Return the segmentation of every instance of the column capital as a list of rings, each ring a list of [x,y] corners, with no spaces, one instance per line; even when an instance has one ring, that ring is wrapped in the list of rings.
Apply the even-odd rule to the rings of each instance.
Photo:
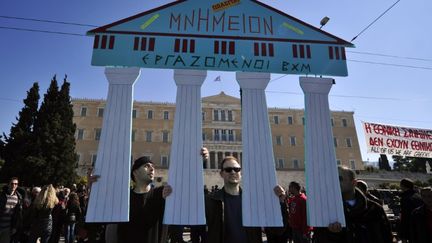
[[[140,68],[136,67],[128,68],[120,68],[106,67],[104,72],[106,76],[109,83],[112,84],[134,84],[134,83],[138,78],[140,74]]]
[[[270,73],[249,72],[236,72],[236,77],[237,81],[242,89],[260,89],[264,90],[267,86],[270,80]]]
[[[311,93],[328,94],[334,82],[334,78],[325,78],[305,77],[300,77],[300,85],[304,93]]]
[[[205,70],[195,70],[179,69],[175,69],[174,72],[174,78],[176,85],[197,85],[201,86],[203,83],[207,75],[207,71]]]

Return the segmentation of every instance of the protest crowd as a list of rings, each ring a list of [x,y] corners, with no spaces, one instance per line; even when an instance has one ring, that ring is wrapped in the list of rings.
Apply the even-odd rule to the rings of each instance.
[[[246,227],[242,226],[241,167],[236,158],[228,155],[220,164],[220,175],[224,182],[223,187],[213,186],[209,189],[204,186],[206,217],[207,225],[195,226],[162,225],[166,197],[173,193],[170,185],[155,187],[153,182],[156,172],[153,162],[144,156],[134,162],[131,172],[132,187],[130,193],[130,222],[115,224],[85,223],[86,207],[90,192],[91,184],[96,182],[100,176],[89,175],[89,185],[70,185],[69,187],[46,185],[40,187],[24,188],[19,186],[19,178],[12,177],[3,188],[0,198],[0,243],[29,243],[88,242],[127,243],[131,242],[148,243],[185,242],[184,231],[191,233],[186,239],[194,243],[251,242],[288,243],[328,242],[345,243],[381,243],[400,242],[421,243],[432,242],[432,188],[428,187],[416,189],[411,179],[403,179],[399,182],[401,187],[400,200],[400,223],[391,224],[383,207],[383,201],[368,191],[367,183],[356,179],[356,174],[347,167],[339,167],[339,178],[344,208],[346,223],[344,227],[338,222],[330,223],[328,227],[312,228],[307,223],[306,192],[303,185],[293,180],[285,189],[282,185],[277,185],[273,188],[275,197],[279,198],[284,227]],[[202,151],[204,159],[208,156],[205,147]]]

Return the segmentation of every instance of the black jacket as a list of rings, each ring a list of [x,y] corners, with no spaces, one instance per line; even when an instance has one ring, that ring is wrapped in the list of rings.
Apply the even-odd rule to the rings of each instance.
[[[16,190],[15,192],[18,198],[18,202],[15,207],[12,215],[11,224],[11,228],[19,230],[22,226],[22,220],[23,202],[22,195]],[[9,193],[9,189],[6,185],[4,188],[3,186],[3,190],[0,195],[0,213],[1,213],[5,210],[7,199],[7,194]]]
[[[407,190],[401,194],[401,199],[400,203],[401,207],[401,220],[400,225],[399,236],[403,239],[409,239],[410,235],[409,236],[410,228],[410,217],[413,210],[417,208],[423,204],[423,202],[420,196],[416,191],[412,190]]]
[[[315,237],[317,243],[375,243],[392,243],[392,238],[393,238],[390,224],[382,206],[377,203],[370,200],[365,197],[360,190],[356,189],[355,193],[356,205],[351,206],[344,202],[344,210],[346,223],[346,227],[342,229],[342,231],[338,233],[332,233],[326,228],[315,228]]]
[[[431,232],[427,229],[426,214],[426,207],[423,205],[412,212],[410,220],[410,243],[428,243],[432,242],[432,232]]]
[[[208,236],[207,234],[208,243],[223,243],[224,235],[224,187],[222,189],[212,193],[206,195],[205,202],[206,214],[206,218],[208,229]],[[256,227],[245,227],[246,232],[248,240],[248,243],[262,243],[261,229]]]

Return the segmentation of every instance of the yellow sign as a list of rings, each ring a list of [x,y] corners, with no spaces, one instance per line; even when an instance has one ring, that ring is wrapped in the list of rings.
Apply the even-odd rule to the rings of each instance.
[[[240,0],[226,0],[228,1],[224,1],[213,5],[212,6],[213,11],[218,11],[229,8],[230,7],[237,5],[240,3]]]
[[[304,33],[303,31],[285,22],[284,21],[283,26],[293,31],[298,34],[303,35]]]
[[[156,14],[154,15],[142,25],[140,27],[141,29],[145,29],[147,27],[156,20],[159,16],[159,14]]]

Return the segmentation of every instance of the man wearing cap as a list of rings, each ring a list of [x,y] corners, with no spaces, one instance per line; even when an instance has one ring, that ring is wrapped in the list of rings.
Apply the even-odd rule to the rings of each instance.
[[[163,237],[162,222],[166,197],[170,194],[172,189],[169,185],[160,187],[155,187],[152,185],[155,175],[155,170],[153,162],[146,157],[140,157],[134,163],[131,172],[131,178],[134,182],[134,186],[130,193],[130,222],[118,224],[118,242],[127,243],[137,242],[156,243],[161,242]]]
[[[3,188],[3,190],[0,194],[0,243],[9,243],[11,239],[11,236],[15,234],[20,226],[22,218],[22,198],[21,194],[17,191],[18,185],[18,178],[13,176],[10,180],[8,185]]]
[[[172,190],[171,186],[167,185],[160,187],[154,187],[153,183],[155,176],[155,172],[154,163],[147,157],[141,157],[134,161],[131,171],[131,176],[134,186],[130,193],[129,222],[123,223],[116,225],[111,224],[107,226],[106,233],[107,242],[112,243],[157,243],[166,242],[166,237],[167,231],[166,226],[162,225],[165,203],[165,198],[171,194]],[[202,149],[201,153],[204,159],[208,158],[208,149]],[[89,181],[93,182],[97,180],[98,176],[90,176]]]

